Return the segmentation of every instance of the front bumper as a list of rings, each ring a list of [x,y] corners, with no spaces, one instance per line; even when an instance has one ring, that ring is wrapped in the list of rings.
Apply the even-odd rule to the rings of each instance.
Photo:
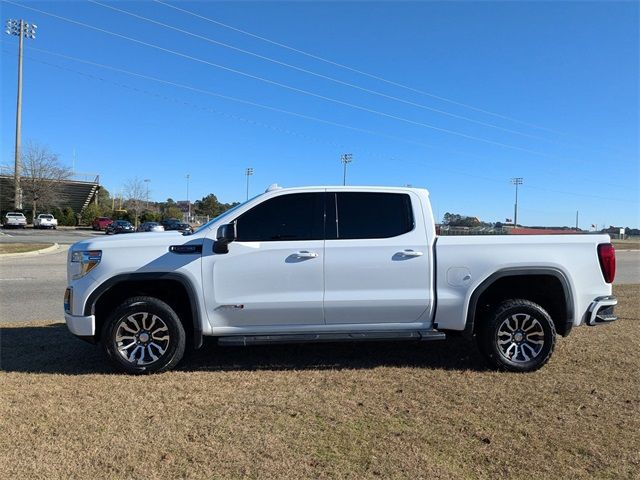
[[[95,337],[95,315],[85,316],[75,316],[65,312],[65,320],[68,328],[71,333],[79,337]]]
[[[586,319],[587,325],[593,326],[613,322],[619,318],[614,313],[614,308],[618,302],[616,296],[604,296],[597,298],[591,303],[587,312]]]

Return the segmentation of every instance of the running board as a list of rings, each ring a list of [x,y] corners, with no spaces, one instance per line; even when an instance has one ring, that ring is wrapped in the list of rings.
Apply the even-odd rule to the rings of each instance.
[[[255,345],[278,344],[301,343],[342,342],[371,341],[399,341],[403,340],[416,341],[444,340],[446,337],[445,333],[433,330],[427,330],[423,331],[397,332],[396,331],[366,332],[352,332],[330,333],[306,334],[307,333],[295,334],[260,335],[240,336],[242,335],[231,336],[224,336],[218,337],[218,344],[225,346],[240,346]]]

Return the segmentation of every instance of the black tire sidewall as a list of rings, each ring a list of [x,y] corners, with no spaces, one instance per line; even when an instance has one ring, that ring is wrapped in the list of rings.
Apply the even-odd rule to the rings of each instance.
[[[158,373],[173,368],[182,358],[184,354],[186,341],[186,334],[178,316],[169,305],[156,298],[150,297],[134,297],[125,301],[108,317],[103,326],[101,334],[101,343],[104,351],[112,364],[118,369],[127,373],[140,374]],[[133,365],[122,358],[117,349],[115,338],[117,325],[123,317],[140,312],[148,312],[161,318],[168,328],[170,340],[167,350],[156,362],[143,366]]]
[[[500,369],[518,372],[528,372],[536,370],[546,364],[553,352],[556,340],[555,326],[549,314],[540,306],[530,301],[524,300],[510,300],[502,303],[492,310],[479,330],[477,336],[478,343],[481,351],[492,366]],[[540,352],[536,357],[526,362],[515,362],[503,355],[498,346],[497,331],[504,320],[515,314],[527,314],[536,319],[542,327],[544,334],[544,343]]]

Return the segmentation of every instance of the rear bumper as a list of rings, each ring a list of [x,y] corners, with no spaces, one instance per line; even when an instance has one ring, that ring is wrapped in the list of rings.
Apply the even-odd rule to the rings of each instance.
[[[85,316],[75,316],[65,313],[65,320],[68,328],[71,333],[79,337],[86,338],[95,336],[95,315]]]
[[[616,296],[604,296],[597,298],[591,303],[587,312],[586,319],[587,325],[593,326],[613,322],[619,318],[614,313],[614,308],[618,302]]]

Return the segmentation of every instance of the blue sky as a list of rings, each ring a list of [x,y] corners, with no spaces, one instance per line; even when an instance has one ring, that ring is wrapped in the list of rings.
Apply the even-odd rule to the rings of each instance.
[[[19,17],[39,25],[37,40],[26,40],[24,78],[23,137],[47,144],[69,166],[76,151],[76,171],[100,173],[103,184],[114,193],[131,178],[149,178],[152,200],[186,198],[186,174],[190,174],[190,199],[214,192],[222,202],[245,199],[245,167],[254,167],[250,193],[257,193],[273,182],[285,186],[342,183],[341,153],[353,153],[347,183],[428,187],[438,217],[449,211],[496,221],[513,217],[514,187],[509,184],[510,177],[525,177],[520,192],[519,222],[529,225],[574,225],[576,210],[580,210],[580,227],[611,225],[636,226],[640,225],[638,2],[169,2],[174,6],[416,90],[411,90],[345,69],[235,31],[155,2],[107,2],[111,6],[334,79],[323,78],[252,56],[88,2],[15,2],[190,56],[193,60],[2,1],[2,20]],[[1,164],[13,164],[17,38],[2,34]],[[190,90],[36,50],[32,47],[187,86]],[[297,114],[293,115],[212,95],[223,95]],[[210,65],[215,64],[268,80],[263,81]]]

